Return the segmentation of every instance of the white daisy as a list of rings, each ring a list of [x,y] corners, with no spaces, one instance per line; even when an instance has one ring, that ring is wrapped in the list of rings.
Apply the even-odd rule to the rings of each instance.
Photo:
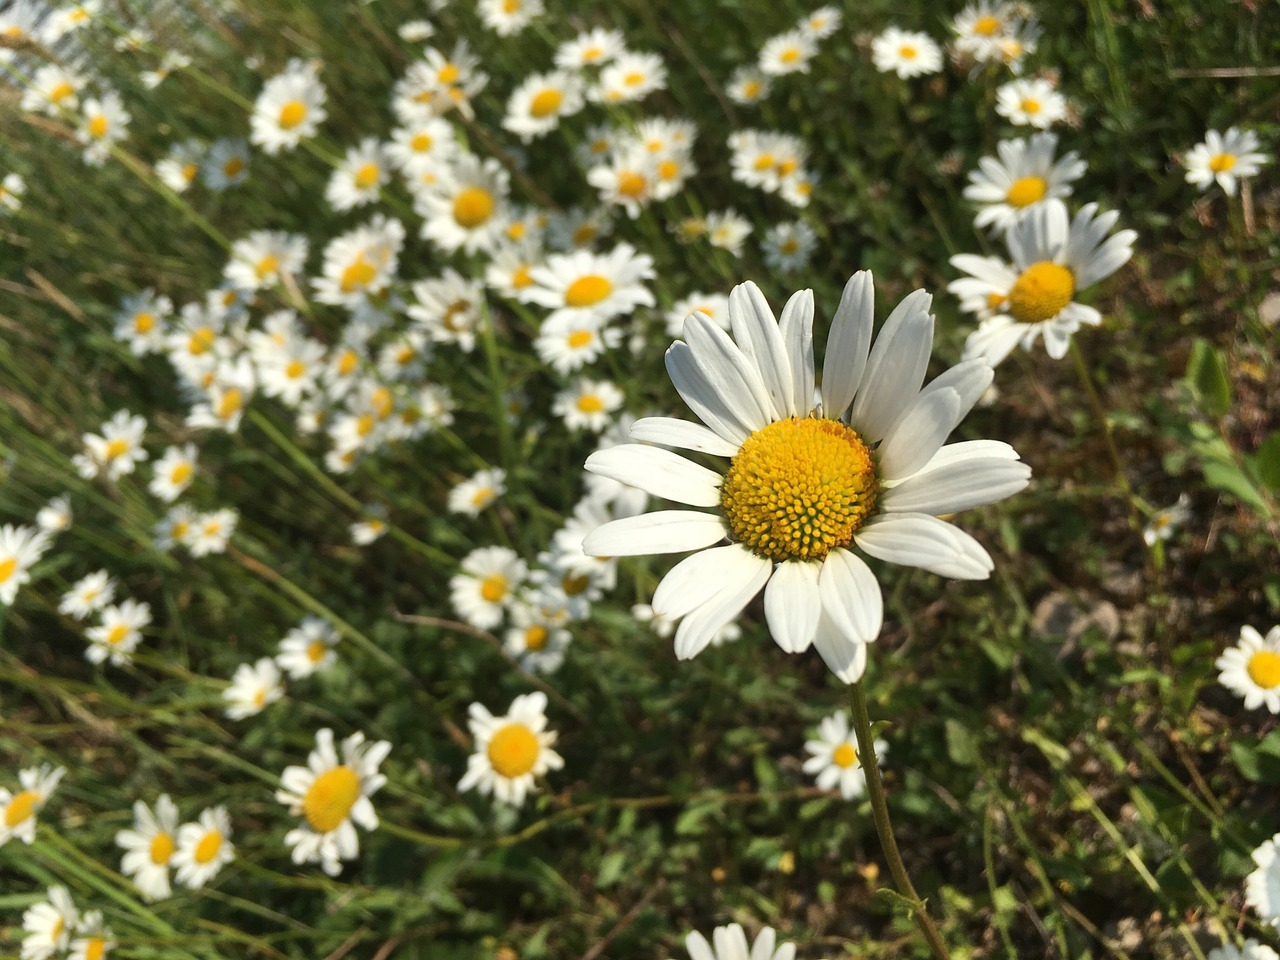
[[[625,50],[625,38],[620,31],[597,27],[580,34],[573,39],[562,44],[556,51],[554,60],[556,66],[565,69],[571,69],[600,66],[613,60]]]
[[[1257,867],[1245,880],[1245,903],[1256,910],[1261,921],[1275,927],[1280,927],[1280,855],[1280,834],[1276,834],[1253,851],[1251,855]]]
[[[606,350],[615,349],[621,341],[621,331],[605,322],[589,317],[561,316],[545,321],[533,343],[538,358],[562,375],[567,375],[598,359]]]
[[[113,481],[133,472],[137,464],[147,459],[149,454],[140,446],[147,424],[146,419],[140,415],[131,415],[125,410],[119,410],[101,428],[101,435],[91,434],[82,434],[82,441],[85,447],[84,453],[73,458],[82,477],[91,479],[104,472],[108,479]]]
[[[386,534],[388,530],[388,525],[385,519],[378,517],[371,517],[364,520],[351,524],[349,530],[353,543],[359,546],[366,546],[376,541]]]
[[[397,28],[397,32],[401,39],[409,43],[421,43],[434,35],[436,29],[429,21],[420,19],[404,22]]]
[[[348,149],[344,158],[333,171],[325,191],[326,201],[336,210],[342,212],[376,201],[382,188],[390,179],[391,156],[377,138],[370,137],[363,139],[359,145]]]
[[[310,754],[307,767],[293,766],[286,768],[281,777],[283,789],[276,791],[276,801],[289,805],[291,814],[304,816],[305,822],[285,835],[285,843],[292,847],[291,859],[296,864],[319,862],[326,873],[335,877],[341,870],[341,861],[355,859],[360,849],[355,823],[367,830],[378,829],[378,819],[369,798],[386,783],[386,777],[376,771],[392,747],[386,740],[366,745],[364,735],[358,732],[343,740],[341,763],[335,749],[332,730],[323,727],[316,735],[316,747]]]
[[[605,163],[589,168],[586,176],[587,182],[599,191],[599,198],[602,203],[623,207],[630,219],[637,219],[643,207],[655,200],[659,184],[656,159],[638,144],[629,148],[612,151]]]
[[[86,638],[90,643],[85,652],[86,659],[95,664],[100,664],[109,658],[112,665],[119,666],[125,664],[143,639],[141,630],[152,622],[149,604],[128,598],[119,604],[106,607],[103,611],[100,623],[86,631]]]
[[[819,722],[818,739],[805,741],[805,749],[810,755],[803,765],[804,773],[817,775],[816,784],[819,789],[832,789],[838,786],[844,799],[849,800],[862,796],[865,791],[866,779],[865,770],[858,755],[856,739],[849,725],[846,712],[841,710]],[[877,758],[884,758],[888,745],[882,740],[875,740],[874,745]]]
[[[79,924],[79,914],[65,886],[56,885],[48,888],[46,901],[34,904],[24,911],[22,924],[25,934],[21,949],[21,960],[47,960],[69,947],[72,934]]]
[[[699,932],[691,932],[686,939],[686,948],[691,960],[794,960],[796,947],[791,944],[777,945],[776,934],[772,928],[766,927],[761,930],[753,944],[749,945],[745,932],[739,924],[735,923],[714,929],[711,943]]]
[[[173,314],[173,302],[167,297],[157,295],[152,288],[124,298],[116,315],[113,335],[116,339],[128,342],[132,353],[136,356],[162,351],[166,342],[167,332],[166,320]]]
[[[197,450],[194,444],[189,443],[180,447],[175,445],[167,448],[162,457],[153,463],[154,474],[148,488],[151,493],[165,503],[171,503],[187,489],[194,478],[196,466]]]
[[[275,155],[281,150],[294,150],[302,140],[311,138],[318,132],[319,126],[328,116],[325,108],[326,92],[318,77],[318,66],[296,59],[290,61],[285,70],[267,81],[256,102],[250,119],[251,127],[250,142],[259,146],[269,155]]]
[[[736,257],[741,255],[743,243],[752,230],[751,223],[732,209],[721,211],[713,211],[707,214],[705,220],[705,231],[708,241],[712,246],[726,250]]]
[[[0,787],[0,847],[14,837],[29,845],[34,841],[37,823],[37,814],[48,800],[66,771],[63,767],[52,767],[46,764],[39,767],[26,768],[19,771],[19,782],[22,788],[15,794],[5,787]]]
[[[1172,506],[1158,510],[1153,514],[1143,533],[1144,542],[1149,546],[1154,546],[1158,542],[1168,540],[1176,530],[1190,519],[1191,514],[1189,497],[1184,491]]]
[[[1205,140],[1191,149],[1183,159],[1186,170],[1186,181],[1204,190],[1215,181],[1228,196],[1234,196],[1237,188],[1237,180],[1256,175],[1261,167],[1270,158],[1256,150],[1260,144],[1254,131],[1231,127],[1223,135],[1214,130],[1208,131]]]
[[[418,328],[436,343],[453,343],[469,354],[474,348],[482,319],[485,301],[482,282],[464,277],[452,268],[447,268],[440,277],[415,282],[411,287],[416,302],[408,306],[405,312],[416,321]]]
[[[178,812],[176,806],[166,793],[157,798],[154,813],[141,799],[133,804],[134,827],[117,832],[115,843],[126,850],[121,866],[121,872],[132,879],[147,900],[158,900],[170,896],[169,866],[177,847]]]
[[[1127,228],[1107,237],[1119,217],[1116,211],[1098,214],[1096,203],[1087,204],[1071,219],[1063,202],[1050,199],[1028,211],[1005,234],[1012,264],[998,258],[964,254],[951,257],[951,264],[971,275],[948,284],[948,291],[960,297],[962,309],[986,318],[966,342],[964,357],[982,356],[995,366],[1019,343],[1027,350],[1042,336],[1049,356],[1058,360],[1067,353],[1071,336],[1083,325],[1099,326],[1102,313],[1077,301],[1077,293],[1112,274],[1130,259],[1136,232]]]
[[[803,221],[779,222],[769,228],[762,239],[762,249],[764,261],[769,268],[783,273],[790,273],[803,269],[808,263],[817,242],[817,236],[813,228]]]
[[[224,806],[204,809],[197,821],[184,824],[178,829],[176,850],[171,860],[177,882],[193,890],[202,887],[218,873],[222,867],[234,859],[235,851],[230,839],[232,830],[230,818]]]
[[[552,310],[547,321],[563,319],[574,321],[595,320],[604,321],[632,311],[638,306],[654,306],[655,298],[644,282],[654,278],[653,258],[648,255],[639,253],[630,244],[622,243],[606,254],[597,254],[584,250],[549,256],[545,262],[529,271],[533,283],[521,290],[520,299],[526,303],[534,303]]]
[[[86,77],[53,64],[47,64],[38,68],[24,87],[21,102],[21,109],[31,112],[41,112],[54,117],[60,116],[63,112],[76,110],[79,105],[79,93],[88,82]]]
[[[450,491],[447,503],[449,511],[475,517],[495,502],[496,499],[506,492],[505,481],[506,471],[500,468],[483,469],[465,480],[455,485]]]
[[[62,597],[59,604],[59,612],[72,617],[77,620],[82,620],[106,606],[113,599],[116,585],[106,570],[100,570],[85,576],[75,583]]]
[[[955,46],[957,51],[981,62],[1000,59],[999,43],[1017,19],[1013,3],[1002,0],[979,0],[978,3],[967,5],[953,20],[951,28],[956,35]]]
[[[240,720],[256,715],[268,705],[282,698],[285,692],[279,669],[272,658],[260,658],[255,664],[239,664],[230,685],[221,693],[227,704],[225,714],[229,719]]]
[[[1067,104],[1065,98],[1057,92],[1050,81],[1043,79],[1018,79],[1003,85],[997,89],[996,112],[1005,117],[1014,125],[1030,125],[1040,129],[1045,129],[1064,119],[1067,113]]]
[[[32,527],[6,524],[0,527],[0,603],[7,606],[12,604],[20,587],[30,581],[30,568],[39,561],[51,544],[48,533]]]
[[[502,127],[519,136],[525,144],[554,130],[563,118],[579,112],[584,104],[584,87],[580,78],[574,74],[562,71],[527,76],[509,97]]]
[[[828,337],[819,404],[815,400],[811,291],[794,293],[777,321],[759,289],[750,281],[733,289],[728,307],[734,337],[695,312],[685,323],[684,338],[667,351],[667,368],[678,391],[703,425],[669,418],[642,418],[630,431],[635,442],[599,450],[587,459],[587,469],[683,504],[715,511],[666,510],[611,522],[588,535],[582,547],[589,556],[612,556],[697,551],[673,567],[655,590],[652,607],[666,617],[683,617],[674,639],[677,657],[693,657],[764,588],[766,621],[777,644],[789,653],[815,646],[836,675],[850,684],[862,676],[868,644],[878,636],[883,615],[879,583],[853,546],[877,559],[963,579],[985,579],[994,565],[981,544],[939,517],[1002,499],[1025,487],[1031,473],[1007,444],[987,441],[942,445],[991,382],[992,370],[982,359],[959,364],[921,389],[932,341],[931,296],[914,291],[892,312],[872,346],[873,294],[871,275],[864,270],[848,281]],[[654,442],[733,459],[723,475],[650,443]]]
[[[1072,150],[1055,161],[1057,135],[1044,131],[1026,139],[1002,140],[997,145],[998,157],[981,157],[978,170],[969,172],[969,184],[964,191],[965,198],[977,202],[979,209],[973,225],[979,228],[989,226],[998,231],[1008,229],[1023,213],[1049,198],[1062,199],[1072,194],[1071,184],[1086,172],[1087,164]]]
[[[410,180],[415,179],[419,173],[429,170],[443,171],[458,151],[457,141],[452,126],[444,120],[434,117],[423,117],[392,131],[392,139],[385,147],[388,157]]]
[[[341,638],[337,630],[328,620],[308,615],[297,626],[291,629],[280,642],[276,662],[293,680],[303,679],[318,671],[328,669],[337,659],[335,648]]]
[[[115,91],[106,91],[100,99],[90,98],[85,101],[76,139],[85,146],[84,160],[91,165],[102,165],[110,154],[111,146],[125,137],[131,116],[125,109],[120,97]]]
[[[415,198],[415,210],[425,219],[420,234],[435,243],[444,252],[451,253],[461,249],[468,253],[492,250],[502,234],[506,200],[509,189],[509,175],[497,160],[466,154],[457,158],[449,177],[434,189],[419,192]]]
[[[816,40],[823,39],[834,34],[842,24],[842,16],[838,8],[834,6],[825,6],[819,8],[800,20],[797,24],[797,28],[805,32]]]
[[[1248,939],[1240,949],[1228,943],[1211,950],[1207,956],[1207,960],[1280,960],[1280,954],[1256,940]]]
[[[476,787],[482,795],[492,794],[499,802],[517,807],[522,806],[526,795],[535,788],[535,778],[542,776],[549,770],[563,768],[563,759],[552,748],[557,738],[556,732],[546,730],[546,695],[539,692],[516,697],[506,715],[494,717],[481,703],[473,703],[469,709],[469,725],[477,750],[468,759],[468,770],[457,786],[461,793]]]
[[[513,550],[504,547],[492,546],[475,549],[462,561],[460,572],[450,579],[451,602],[456,613],[471,626],[484,630],[492,629],[500,623],[506,610],[517,601],[519,590],[528,573],[527,564]]]
[[[182,541],[193,556],[198,557],[213,553],[225,553],[226,546],[238,522],[238,512],[233,508],[223,508],[201,514],[195,517]]]
[[[76,929],[76,937],[70,942],[67,960],[104,960],[117,944],[111,938],[111,930],[104,926],[101,911],[87,911],[82,917]]]
[[[213,143],[205,157],[201,167],[201,177],[211,190],[220,191],[247,181],[250,158],[248,144],[242,139],[223,138]]]
[[[21,209],[22,205],[22,198],[26,192],[26,183],[23,177],[16,173],[9,173],[0,180],[0,215],[9,215]]]
[[[925,33],[900,30],[892,25],[872,40],[872,59],[877,70],[881,72],[895,72],[903,79],[939,72],[942,66],[942,53],[938,45]]]
[[[1220,671],[1219,682],[1237,694],[1243,696],[1246,709],[1254,709],[1264,705],[1272,714],[1280,713],[1280,626],[1273,626],[1264,637],[1252,626],[1246,625],[1241,628],[1238,645],[1226,650],[1214,664]]]
[[[625,396],[613,382],[581,378],[556,394],[551,411],[560,417],[569,429],[585,429],[599,434],[608,427],[614,412],[621,408]]]
[[[753,65],[740,66],[734,73],[726,87],[726,91],[732,101],[744,105],[756,104],[767,97],[770,91],[770,82],[767,74]]]
[[[511,608],[511,626],[505,633],[504,650],[517,661],[521,668],[532,673],[552,673],[560,667],[571,638],[569,631],[562,626],[554,616],[547,616],[540,605],[533,603],[520,603]]]
[[[258,230],[233,243],[230,260],[224,269],[224,278],[238,290],[253,291],[271,287],[279,283],[284,276],[296,277],[304,270],[309,248],[308,240],[303,236],[282,231]]]
[[[69,496],[61,495],[51,499],[38,510],[35,519],[36,525],[43,532],[47,534],[55,534],[69,529],[73,519]]]
[[[652,92],[666,88],[667,70],[658,54],[623,51],[601,70],[598,81],[598,86],[591,91],[590,96],[593,100],[606,103],[613,103],[639,101]]]
[[[766,41],[760,50],[758,64],[760,70],[768,76],[778,76],[798,72],[808,72],[810,61],[817,52],[816,40],[809,32],[802,29],[793,29],[773,37]]]
[[[197,516],[194,510],[186,505],[179,505],[170,509],[162,519],[157,522],[152,531],[156,549],[165,552],[171,550],[180,543],[185,543]]]
[[[676,302],[665,315],[665,333],[671,337],[679,337],[683,330],[685,319],[695,312],[700,312],[714,321],[725,330],[729,330],[728,296],[718,293],[694,293]]]
[[[330,241],[323,253],[322,275],[312,280],[316,300],[322,303],[357,308],[368,303],[370,297],[376,297],[383,293],[394,278],[398,268],[398,258],[406,235],[401,222],[376,213],[369,222]]]
[[[543,0],[478,0],[477,11],[483,23],[500,36],[511,36],[521,31],[535,18],[544,12]]]

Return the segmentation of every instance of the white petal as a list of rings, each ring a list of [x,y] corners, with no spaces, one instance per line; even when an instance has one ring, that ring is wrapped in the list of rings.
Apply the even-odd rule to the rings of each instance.
[[[779,323],[780,330],[785,347],[792,379],[793,391],[792,405],[797,415],[803,417],[808,415],[813,406],[815,379],[815,369],[812,340],[813,302],[811,297],[798,299],[794,296],[789,299],[782,312]]]
[[[665,417],[648,417],[636,421],[631,427],[630,436],[635,440],[708,453],[721,456],[732,457],[738,452],[738,445],[730,442],[709,428],[690,421]]]
[[[773,960],[774,947],[776,942],[776,934],[772,928],[766,927],[760,931],[752,948],[749,960]]]
[[[887,512],[906,512],[930,514],[936,516],[953,513],[1005,499],[1027,487],[1031,474],[1030,467],[1019,461],[993,457],[979,457],[965,460],[962,464],[935,468],[932,461],[924,469],[881,495],[880,507]]]
[[[684,337],[693,353],[694,360],[706,381],[724,401],[754,431],[779,418],[758,371],[723,329],[706,315],[696,312],[685,320]]]
[[[779,325],[762,293],[753,282],[748,281],[735,287],[729,297],[729,312],[734,338],[742,352],[754,365],[770,398],[777,418],[795,416],[792,374]],[[812,302],[812,291],[800,291],[792,295],[788,303],[807,297]]]
[[[922,468],[941,446],[955,425],[961,405],[960,395],[952,388],[923,392],[909,407],[881,445],[876,456],[880,474],[884,479],[891,480],[909,476]]]
[[[740,578],[713,596],[682,619],[675,635],[675,652],[678,659],[689,659],[705,648],[719,630],[738,616],[742,610],[761,590],[769,578],[773,565],[769,560],[754,556],[743,548],[735,569],[746,575],[744,579]]]
[[[789,653],[797,653],[809,648],[821,610],[818,588],[820,564],[815,562],[786,561],[776,567],[765,591],[765,612],[771,635],[782,650]]]
[[[853,401],[865,371],[871,342],[874,319],[874,289],[871,271],[859,271],[852,276],[846,284],[834,316],[828,338],[822,380],[822,398],[824,415],[829,418],[839,418]]]
[[[728,583],[742,577],[744,570],[754,569],[754,563],[747,564],[742,555],[752,556],[743,546],[735,544],[700,551],[683,559],[669,570],[657,587],[651,601],[651,609],[667,618],[676,619],[687,614]]]
[[[608,522],[597,528],[584,538],[582,548],[586,555],[594,557],[609,557],[681,552],[705,548],[718,542],[726,536],[727,528],[721,519],[715,515],[692,511],[658,511]]]
[[[920,567],[940,575],[963,579],[986,579],[994,565],[984,548],[970,536],[947,522],[925,514],[892,513],[882,515],[866,525],[854,536],[858,547],[873,557],[899,565]]]
[[[721,475],[690,461],[678,454],[662,448],[640,444],[620,444],[591,453],[584,464],[588,471],[638,488],[653,496],[697,507],[716,507],[720,502]]]
[[[868,645],[850,639],[841,632],[824,613],[815,634],[814,645],[828,667],[840,680],[848,684],[855,683],[862,675],[865,670]]]
[[[691,960],[717,960],[709,944],[701,933],[695,931],[689,934],[686,940],[686,948]]]
[[[929,310],[932,298],[926,291],[917,290],[907,296],[893,311],[876,338],[866,365],[866,371],[853,402],[849,421],[865,442],[872,443],[879,441],[920,391],[931,350],[934,322]]]
[[[821,605],[824,615],[834,629],[847,639],[861,644],[877,640],[883,621],[883,600],[879,584],[867,564],[849,550],[838,548],[825,557],[818,583]]]
[[[692,351],[688,344],[677,340],[665,353],[665,362],[672,383],[691,410],[714,432],[737,447],[754,431],[708,382],[696,362]]]

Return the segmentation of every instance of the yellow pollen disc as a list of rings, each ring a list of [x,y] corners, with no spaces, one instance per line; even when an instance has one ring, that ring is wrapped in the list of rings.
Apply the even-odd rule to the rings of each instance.
[[[22,28],[16,24],[12,24],[3,31],[4,36],[12,38],[18,38],[24,36],[24,32]]]
[[[356,426],[357,434],[362,437],[367,436],[372,430],[376,421],[374,417],[369,414],[363,414],[357,419]]]
[[[199,169],[198,165],[194,163],[186,163],[181,169],[181,173],[184,180],[188,182],[193,181]]]
[[[146,312],[140,312],[134,316],[133,321],[135,332],[142,334],[150,332],[155,327],[156,319],[153,314]]]
[[[358,362],[358,356],[353,350],[347,350],[341,356],[338,362],[338,372],[343,376],[348,376],[353,372]]]
[[[604,408],[603,402],[597,395],[591,394],[586,394],[578,398],[576,402],[577,409],[581,412],[591,414],[603,412]]]
[[[546,628],[541,625],[534,625],[526,629],[525,634],[525,641],[526,649],[533,651],[540,651],[545,648],[549,638],[549,634]]]
[[[303,122],[307,113],[307,106],[299,100],[291,100],[284,104],[280,110],[277,124],[284,130],[291,130]]]
[[[453,215],[456,222],[464,228],[472,229],[481,226],[493,215],[495,204],[494,197],[485,189],[478,187],[469,187],[460,191],[454,200]]]
[[[996,33],[1000,28],[1000,21],[996,16],[987,15],[978,19],[973,26],[973,32],[978,35],[983,36],[990,36]]]
[[[641,174],[631,171],[620,173],[617,179],[617,191],[620,195],[637,199],[643,195],[647,186],[646,178]]]
[[[388,388],[384,387],[379,387],[370,396],[370,402],[379,418],[384,418],[389,415],[394,407],[394,396]]]
[[[149,854],[152,862],[158,865],[166,865],[176,849],[174,841],[170,834],[161,831],[152,839],[149,849]]]
[[[170,482],[176,485],[185,483],[191,478],[193,471],[191,464],[183,462],[176,465],[172,470],[170,474]]]
[[[319,663],[324,659],[328,651],[328,645],[323,641],[317,640],[311,642],[307,647],[305,652],[308,659],[313,663]]]
[[[260,259],[255,266],[255,273],[260,280],[278,271],[280,264],[279,257],[273,254],[268,254]]]
[[[201,864],[207,864],[215,858],[220,850],[223,840],[222,834],[216,830],[211,830],[203,836],[196,846],[193,855],[194,860]]]
[[[105,460],[113,460],[125,454],[129,449],[129,442],[121,438],[117,438],[110,441],[105,450]]]
[[[378,269],[361,255],[348,266],[344,270],[340,278],[340,286],[343,293],[350,293],[365,287],[375,278]]]
[[[794,63],[800,59],[800,51],[795,47],[785,49],[780,55],[781,62],[788,64]]]
[[[0,562],[0,583],[6,582],[13,574],[17,567],[17,559],[10,557]]]
[[[601,58],[604,53],[603,49],[599,47],[594,46],[586,49],[581,53],[581,59],[585,62],[592,62]]]
[[[596,274],[590,274],[580,277],[568,286],[565,292],[565,302],[567,306],[577,308],[593,306],[608,297],[613,292],[613,285],[606,277]]]
[[[1047,192],[1048,184],[1041,176],[1027,176],[1014,181],[1007,191],[1006,201],[1011,207],[1022,208],[1031,205],[1043,199]]]
[[[374,163],[366,163],[357,169],[354,174],[354,183],[358,189],[366,190],[376,185],[380,175],[380,169],[378,165]]]
[[[267,692],[265,688],[259,688],[254,694],[252,698],[253,703],[256,707],[261,708],[265,705]]]
[[[632,72],[624,77],[623,80],[624,85],[629,86],[635,86],[643,82],[645,78],[645,74],[638,72]]]
[[[525,223],[521,221],[515,221],[508,226],[506,230],[507,236],[514,240],[519,240],[523,238],[527,231],[527,227]]]
[[[1050,261],[1041,261],[1026,268],[1016,280],[1008,294],[1008,303],[1010,311],[1017,320],[1024,323],[1035,323],[1049,320],[1055,316],[1071,302],[1075,291],[1074,276],[1070,269]]]
[[[425,152],[430,150],[433,144],[431,136],[425,133],[418,133],[410,140],[410,148],[415,152]]]
[[[91,118],[87,126],[90,135],[96,138],[101,138],[106,135],[109,126],[107,118],[99,114]]]
[[[503,11],[509,15],[517,13],[521,8],[520,0],[504,0],[503,7]]]
[[[576,349],[580,349],[591,343],[594,339],[593,334],[587,330],[574,330],[568,337],[566,341],[569,347]]]
[[[456,82],[460,75],[460,70],[454,63],[447,63],[437,72],[437,79],[440,83],[449,84]]]
[[[799,241],[792,239],[787,239],[780,244],[780,251],[786,254],[793,254],[797,252],[799,248]]]
[[[189,524],[185,521],[179,520],[172,525],[171,532],[172,539],[181,539],[187,535],[189,528]]]
[[[590,243],[596,238],[598,231],[594,224],[586,223],[577,228],[572,235],[572,240],[576,246],[584,246]]]
[[[745,98],[752,99],[758,96],[761,92],[762,86],[759,81],[751,80],[746,82],[742,88],[742,92]]]
[[[721,507],[735,537],[758,555],[777,561],[823,559],[834,548],[848,546],[873,509],[877,495],[876,469],[868,448],[855,431],[834,419],[790,418],[772,423],[749,436],[731,462],[722,486]]]
[[[678,162],[673,160],[668,160],[661,163],[658,167],[657,171],[660,178],[664,180],[671,180],[676,178],[680,175],[681,168]]]
[[[15,794],[4,811],[4,823],[6,827],[13,828],[24,822],[34,814],[36,807],[42,800],[42,796],[36,791],[25,790]]]
[[[478,508],[482,508],[491,503],[495,498],[495,493],[492,487],[485,486],[475,491],[470,498],[471,505]]]
[[[833,762],[840,767],[847,768],[856,766],[858,759],[856,750],[852,744],[846,742],[841,744],[833,751],[832,758]]]
[[[497,731],[490,739],[487,750],[488,757],[493,768],[499,775],[510,779],[519,777],[530,772],[535,765],[539,754],[540,746],[536,736],[526,725],[519,723],[510,723]]]
[[[760,171],[764,171],[776,166],[777,160],[774,154],[768,152],[758,155],[753,165],[755,170]]]
[[[235,416],[240,410],[243,404],[243,395],[241,389],[232,387],[224,392],[219,402],[216,413],[219,419],[227,420]]]
[[[306,371],[306,366],[302,361],[294,360],[289,363],[285,369],[285,376],[290,379],[296,379],[302,376]]]
[[[202,355],[213,347],[216,337],[215,331],[208,327],[200,327],[190,335],[188,342],[188,351],[193,355]]]
[[[65,920],[59,915],[55,921],[50,930],[49,942],[57,944],[65,928]]]
[[[904,45],[899,48],[899,55],[902,59],[907,60],[915,59],[919,52],[913,47],[908,45]]]
[[[227,160],[224,164],[223,171],[225,176],[229,178],[233,178],[239,175],[243,170],[245,165],[244,160],[234,157]]]
[[[557,89],[549,88],[541,91],[533,97],[530,106],[530,114],[536,118],[544,118],[557,112],[563,100],[563,94]]]
[[[526,265],[522,265],[515,270],[512,276],[511,281],[512,286],[516,288],[525,288],[533,282],[530,272],[530,268]]]
[[[1280,686],[1280,654],[1269,650],[1259,650],[1251,656],[1247,665],[1247,671],[1251,680],[1263,689],[1270,689]]]
[[[1222,153],[1212,157],[1209,162],[1209,169],[1215,173],[1218,173],[1230,171],[1236,164],[1236,158],[1233,154]]]
[[[106,955],[106,944],[104,938],[100,937],[95,937],[87,941],[84,950],[85,960],[102,960]]]
[[[1033,98],[1027,98],[1021,101],[1021,109],[1028,114],[1035,114],[1039,112],[1041,108],[1040,102]]]
[[[575,596],[585,592],[590,585],[590,579],[587,575],[570,576],[562,577],[562,589],[567,596]]]
[[[126,625],[118,624],[111,628],[106,637],[107,642],[112,645],[117,645],[124,641],[130,631]]]
[[[75,92],[74,87],[69,83],[63,82],[56,85],[53,89],[49,91],[48,98],[55,103],[59,103],[68,97],[72,96]]]
[[[410,345],[403,345],[398,351],[395,357],[396,363],[402,366],[411,362],[416,356],[416,350]]]
[[[506,577],[498,572],[484,578],[480,587],[480,592],[483,599],[490,603],[500,603],[508,592],[508,582]]]

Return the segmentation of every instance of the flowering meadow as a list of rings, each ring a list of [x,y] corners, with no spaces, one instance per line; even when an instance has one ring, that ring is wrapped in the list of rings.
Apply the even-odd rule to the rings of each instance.
[[[557,3],[540,0],[7,0],[0,16],[0,956],[34,960],[271,958],[774,960],[837,958],[1280,959],[1280,176],[1280,18],[1267,0],[914,3]]]

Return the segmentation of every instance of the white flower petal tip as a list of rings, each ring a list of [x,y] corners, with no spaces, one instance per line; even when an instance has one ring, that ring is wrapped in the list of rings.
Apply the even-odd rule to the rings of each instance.
[[[765,612],[771,635],[781,649],[788,653],[800,653],[811,645],[822,611],[819,589],[820,570],[825,566],[816,562],[791,561],[778,564],[769,580],[765,593]]]
[[[697,507],[716,507],[720,501],[721,476],[668,450],[643,444],[620,444],[591,453],[584,464],[588,471],[640,489],[653,496]]]
[[[727,531],[723,521],[714,515],[690,511],[659,511],[612,521],[599,527],[584,538],[582,548],[586,556],[599,557],[633,556],[654,553],[671,553],[702,549],[717,543],[726,536]]]
[[[995,566],[986,550],[971,536],[939,518],[923,514],[886,514],[870,523],[855,535],[855,542],[866,553],[878,559],[904,566],[915,566],[940,575],[960,579],[987,579]]]

